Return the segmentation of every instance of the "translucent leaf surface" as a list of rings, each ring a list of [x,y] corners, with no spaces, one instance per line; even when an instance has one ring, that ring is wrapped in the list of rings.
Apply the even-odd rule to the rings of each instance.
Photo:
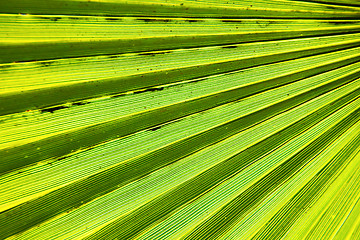
[[[238,0],[226,1],[204,0],[154,0],[148,1],[96,0],[13,0],[0,3],[0,239],[155,239],[360,239],[360,223],[360,4],[359,0]]]

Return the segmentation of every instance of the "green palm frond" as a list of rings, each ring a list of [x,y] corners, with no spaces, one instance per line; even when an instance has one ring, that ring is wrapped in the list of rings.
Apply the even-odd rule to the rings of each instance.
[[[13,0],[0,3],[0,239],[155,239],[360,239],[360,2],[356,0],[238,0],[226,1],[204,0],[154,0],[148,1],[96,0]]]

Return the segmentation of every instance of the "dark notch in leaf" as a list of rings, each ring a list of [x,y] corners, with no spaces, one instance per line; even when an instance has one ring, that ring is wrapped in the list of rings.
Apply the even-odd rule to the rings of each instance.
[[[228,23],[240,23],[243,21],[241,20],[234,20],[226,19],[222,19],[221,22]]]
[[[47,108],[39,110],[42,112],[40,113],[47,113],[45,112],[53,113],[58,110],[64,109],[66,108],[70,108],[67,106],[57,106],[55,107]]]
[[[154,22],[164,22],[166,23],[172,21],[169,19],[165,19],[149,18],[137,18],[137,20],[147,22],[145,23]]]
[[[64,156],[63,156],[59,158],[55,159],[55,161],[53,161],[53,162],[58,161],[60,161],[70,156],[68,155]],[[51,162],[51,163],[52,163],[52,162]]]
[[[150,88],[136,91],[136,92],[133,93],[136,94],[147,92],[151,92],[160,91],[164,89],[164,87],[153,87],[155,88]]]
[[[148,130],[152,131],[155,131],[161,128],[163,126],[157,126]]]
[[[121,94],[111,95],[110,98],[116,98],[121,97],[127,95],[124,93],[119,93]]]
[[[52,21],[56,21],[61,19],[61,17],[51,17],[50,20]]]
[[[142,55],[147,56],[145,55],[154,56],[160,54],[171,53],[171,51],[161,51],[159,52],[150,52],[140,53],[137,55]]]
[[[105,18],[105,20],[112,21],[120,21],[123,19],[119,18]]]
[[[137,91],[130,93],[133,94],[138,94],[146,92],[153,92],[160,91],[164,90],[164,87],[154,87],[145,89],[137,90]],[[120,93],[122,94],[118,94],[110,96],[112,98],[116,98],[124,96],[130,94],[128,93]]]
[[[239,46],[224,46],[221,48],[237,48]]]
[[[47,67],[54,63],[54,61],[40,61],[42,62],[37,62],[43,67]]]
[[[71,104],[74,106],[79,106],[89,104],[89,102],[76,102]]]
[[[205,22],[202,20],[198,20],[193,19],[189,20],[185,20],[185,21],[190,23],[197,22]]]
[[[39,17],[39,18],[47,20],[56,21],[60,20],[61,19],[63,18],[59,17]]]
[[[39,110],[42,112],[40,113],[47,113],[45,112],[53,113],[58,110],[69,108],[69,106],[65,106],[63,105],[61,106],[57,106],[43,109]],[[89,104],[89,102],[81,101],[79,102],[75,102],[70,105],[74,106],[79,106]]]

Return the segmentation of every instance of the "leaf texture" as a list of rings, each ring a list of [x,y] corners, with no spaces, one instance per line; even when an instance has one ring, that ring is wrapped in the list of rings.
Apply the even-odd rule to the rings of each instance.
[[[360,239],[360,2],[356,0],[238,0],[226,1],[204,0],[158,0],[144,1],[100,0],[93,1],[75,0],[15,0],[0,2],[0,239],[227,239]]]

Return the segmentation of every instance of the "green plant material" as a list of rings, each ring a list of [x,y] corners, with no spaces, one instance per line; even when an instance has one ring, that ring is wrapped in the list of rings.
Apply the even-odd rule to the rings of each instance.
[[[360,167],[360,5],[358,1],[338,0],[239,0],[225,1],[207,0],[95,1],[73,0],[16,0],[0,2],[0,211],[0,239],[14,240],[18,239],[215,239],[357,239],[360,235],[359,198]]]

